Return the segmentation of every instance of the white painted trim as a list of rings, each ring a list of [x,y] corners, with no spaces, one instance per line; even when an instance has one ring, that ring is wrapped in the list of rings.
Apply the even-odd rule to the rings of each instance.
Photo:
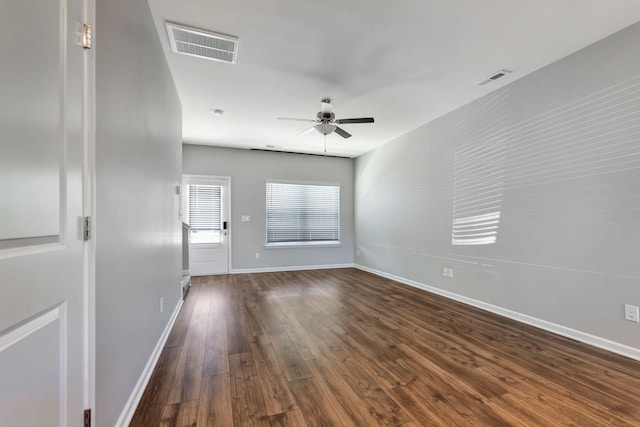
[[[173,313],[157,343],[142,373],[120,415],[115,424],[116,427],[124,427],[128,426],[132,418],[146,388],[163,349],[169,336],[171,330],[183,304],[182,297],[175,308]]]
[[[438,288],[361,265],[355,264],[355,268],[389,279],[432,293],[457,301],[473,306],[492,313],[497,314],[540,329],[612,352],[633,359],[640,361],[640,349],[629,346],[567,327],[534,317],[497,306]]]
[[[233,223],[232,196],[233,196],[232,189],[232,176],[226,177],[227,185],[227,190],[228,194],[226,198],[227,205],[225,215],[226,213],[226,220],[228,224],[227,235],[227,272],[231,272],[232,260],[232,252],[233,232],[234,232],[233,228],[235,224]]]
[[[0,335],[0,352],[12,346],[51,323],[61,318],[62,313],[61,306],[57,306],[54,308],[41,314],[22,325],[10,331],[3,335]]]
[[[84,75],[83,92],[83,144],[84,148],[83,171],[83,216],[91,216],[92,235],[90,240],[86,242],[83,249],[84,316],[84,408],[94,408],[91,412],[91,425],[96,425],[96,299],[96,212],[96,102],[95,89],[96,83],[95,60],[95,49],[85,49],[83,55],[83,71]],[[96,0],[83,0],[83,22],[90,25],[95,29],[96,17]]]
[[[68,309],[66,300],[59,305],[59,323],[60,321],[59,330],[60,355],[59,366],[59,390],[60,394],[59,401],[59,414],[60,426],[68,426],[69,406],[69,351]]]
[[[271,179],[264,179],[265,185],[268,183],[291,184],[298,185],[303,185],[326,186],[330,186],[341,187],[341,182],[317,181],[291,180]]]
[[[31,255],[53,251],[66,249],[66,246],[62,245],[59,241],[54,243],[46,243],[35,245],[22,246],[14,247],[9,247],[4,249],[0,249],[0,259],[12,258],[17,257]]]
[[[263,245],[265,249],[278,249],[301,248],[340,247],[343,245],[340,241],[299,241],[297,242],[280,242],[266,243]]]
[[[331,264],[327,265],[321,265],[299,266],[275,267],[256,268],[242,269],[233,269],[230,274],[258,273],[273,272],[297,271],[312,270],[330,269],[353,268],[354,264]]]

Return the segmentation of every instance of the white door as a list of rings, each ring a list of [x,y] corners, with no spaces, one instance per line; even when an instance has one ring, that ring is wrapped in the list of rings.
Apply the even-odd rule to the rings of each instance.
[[[185,221],[190,227],[190,252],[189,263],[191,276],[199,276],[229,273],[229,246],[231,225],[229,221],[229,178],[193,175],[184,175],[183,180],[184,195],[183,202],[183,211],[185,215]]]
[[[88,377],[88,293],[84,256],[85,247],[82,232],[85,127],[84,102],[87,53],[80,44],[85,2],[81,0],[0,0],[0,426],[82,426],[83,411],[89,400]]]

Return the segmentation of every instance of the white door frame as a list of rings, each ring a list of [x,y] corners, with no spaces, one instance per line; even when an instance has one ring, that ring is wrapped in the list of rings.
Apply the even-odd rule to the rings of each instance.
[[[95,65],[95,49],[85,49],[84,61],[83,65],[85,77],[83,93],[84,103],[83,110],[84,114],[83,131],[84,148],[83,189],[83,215],[91,218],[92,236],[85,244],[84,258],[85,282],[85,364],[84,369],[85,385],[84,390],[85,408],[91,408],[90,424],[95,426],[96,408],[95,394],[96,386],[96,374],[95,370],[96,354],[96,321],[95,317],[96,285],[96,216],[96,182],[95,178],[96,166],[95,152],[96,118],[95,89],[96,74]],[[84,22],[95,29],[96,17],[96,0],[84,0]]]
[[[195,174],[182,174],[182,191],[180,191],[181,202],[180,200],[182,222],[186,222],[187,218],[184,218],[184,215],[187,210],[186,205],[188,202],[184,196],[186,192],[187,181],[192,180],[202,180],[203,182],[216,180],[221,181],[226,181],[227,194],[223,198],[223,205],[222,210],[224,222],[225,218],[228,224],[227,237],[227,254],[226,272],[221,274],[227,274],[231,272],[232,258],[232,243],[233,231],[232,210],[231,206],[232,202],[232,184],[230,176],[209,175]],[[190,264],[192,258],[190,254]]]

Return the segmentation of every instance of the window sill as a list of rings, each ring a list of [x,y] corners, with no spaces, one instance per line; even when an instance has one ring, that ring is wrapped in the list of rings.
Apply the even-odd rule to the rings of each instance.
[[[263,246],[267,249],[276,248],[290,248],[313,247],[340,247],[342,242],[336,241],[315,241],[313,242],[285,242],[271,243],[267,243]]]

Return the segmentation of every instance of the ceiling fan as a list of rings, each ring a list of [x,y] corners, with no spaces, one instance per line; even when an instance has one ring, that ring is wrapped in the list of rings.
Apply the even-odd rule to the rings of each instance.
[[[321,99],[321,111],[318,112],[316,118],[314,119],[287,118],[279,117],[278,120],[282,120],[301,121],[311,123],[315,125],[297,135],[300,136],[308,133],[315,129],[317,131],[325,136],[335,131],[336,133],[344,138],[348,138],[353,136],[337,125],[344,124],[369,123],[374,123],[374,118],[370,117],[361,118],[335,119],[335,115],[333,112],[333,107],[329,98]]]

